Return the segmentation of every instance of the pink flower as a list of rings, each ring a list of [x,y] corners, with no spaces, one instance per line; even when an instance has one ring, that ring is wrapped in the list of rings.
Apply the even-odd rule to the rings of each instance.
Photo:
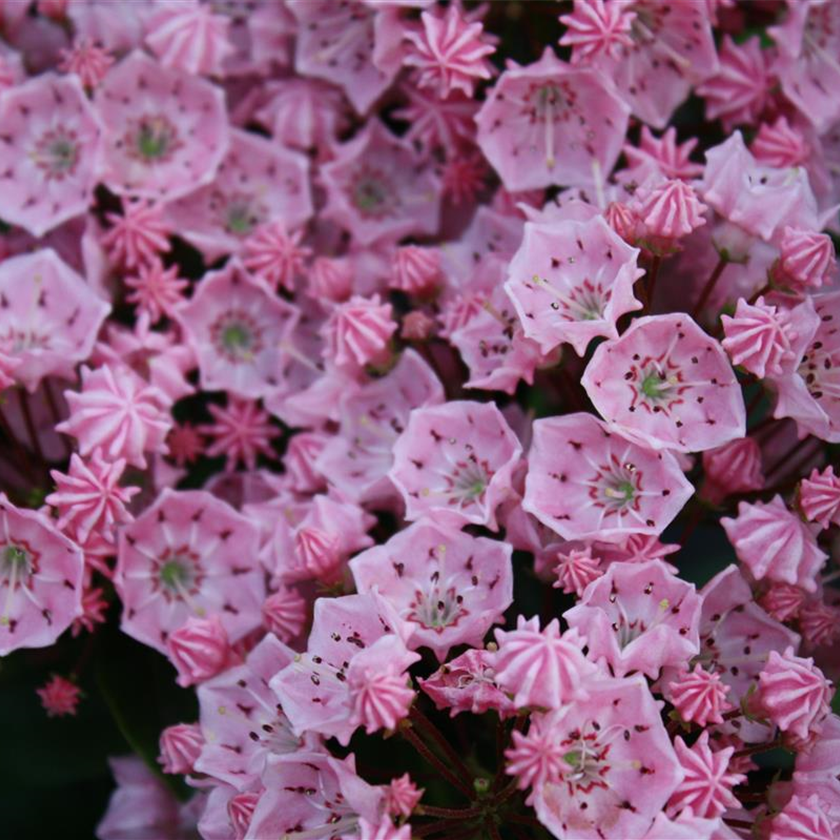
[[[268,633],[253,649],[242,664],[234,665],[213,678],[200,684],[196,690],[200,708],[200,724],[203,741],[200,754],[194,762],[193,770],[244,791],[259,785],[260,777],[269,759],[276,756],[285,756],[303,749],[309,751],[315,748],[317,739],[313,737],[299,738],[293,733],[288,720],[268,685],[269,680],[292,661],[295,653]]]
[[[777,621],[784,622],[797,617],[801,608],[806,600],[806,593],[800,588],[794,585],[776,582],[772,584],[759,602],[762,608]]]
[[[373,118],[353,139],[337,147],[334,160],[321,166],[321,176],[327,191],[327,204],[322,214],[347,230],[358,244],[364,246],[379,240],[397,240],[408,235],[433,235],[438,231],[440,210],[440,191],[438,179],[428,164],[423,163],[408,143],[392,135],[378,119]]]
[[[72,49],[61,51],[61,62],[58,68],[66,73],[75,74],[86,89],[92,90],[98,86],[114,62],[114,58],[110,53],[87,38],[82,38],[73,45]]]
[[[411,45],[403,61],[404,66],[417,68],[416,80],[418,88],[434,88],[441,99],[446,99],[457,89],[468,97],[472,97],[476,80],[490,78],[493,69],[486,57],[495,52],[495,46],[482,38],[483,26],[480,22],[469,22],[460,8],[452,4],[441,16],[426,11],[421,14],[422,31],[407,30],[405,36]]]
[[[675,739],[674,744],[678,758],[685,774],[684,778],[673,793],[667,805],[669,814],[674,815],[687,808],[700,818],[713,818],[719,816],[726,810],[739,807],[740,801],[732,794],[732,788],[746,780],[746,775],[728,771],[729,760],[736,749],[731,746],[714,752],[709,746],[709,731],[704,731],[692,746],[688,747],[680,736]]]
[[[82,693],[77,685],[58,675],[53,675],[51,679],[42,687],[36,690],[48,717],[76,716],[77,708]]]
[[[151,199],[171,201],[192,191],[213,179],[227,149],[229,136],[222,91],[201,79],[179,70],[168,69],[136,50],[112,68],[96,91],[95,106],[104,127],[103,150],[99,165],[100,179],[115,193]]]
[[[681,179],[662,181],[651,188],[642,188],[639,192],[640,204],[637,211],[640,221],[644,224],[647,234],[658,239],[675,240],[685,237],[707,222],[703,217],[706,208],[698,199],[694,190]]]
[[[726,315],[721,316],[725,337],[721,343],[735,365],[740,365],[760,379],[767,374],[778,376],[784,372],[783,363],[795,360],[791,342],[796,339],[796,333],[792,331],[791,319],[785,309],[765,303],[764,297],[760,297],[752,304],[747,303],[743,298],[739,298],[734,317]]]
[[[326,485],[325,477],[317,468],[316,463],[328,444],[332,439],[331,435],[318,432],[302,432],[293,436],[288,442],[283,459],[285,473],[289,479],[292,489],[299,493],[312,493],[325,489]]]
[[[61,534],[47,517],[35,511],[17,508],[0,492],[0,657],[20,648],[37,648],[51,646],[82,612],[83,556],[79,547]]]
[[[617,173],[617,177],[623,181],[631,177],[641,184],[651,176],[667,179],[680,179],[688,181],[703,174],[703,167],[691,161],[690,156],[697,144],[697,138],[690,138],[682,143],[678,143],[675,127],[670,127],[658,138],[653,135],[648,126],[643,124],[638,144],[624,143],[623,152],[629,164],[628,168]]]
[[[125,285],[132,290],[127,296],[127,301],[136,305],[140,311],[148,313],[151,323],[156,323],[164,316],[173,317],[175,310],[184,300],[182,292],[190,286],[188,281],[179,277],[179,270],[176,264],[166,270],[159,258],[154,257],[150,262],[140,264],[136,275],[124,278]]]
[[[379,295],[375,295],[370,298],[355,296],[335,309],[324,327],[325,346],[323,355],[340,368],[349,372],[355,372],[367,365],[381,363],[387,357],[391,337],[398,327],[392,316],[391,303],[381,303]]]
[[[352,293],[354,282],[353,269],[349,260],[345,259],[324,257],[316,257],[309,270],[307,293],[316,300],[324,300],[338,303],[348,300]]]
[[[146,383],[127,368],[114,368],[106,364],[94,370],[82,367],[82,392],[64,392],[71,410],[68,419],[56,426],[56,430],[77,438],[80,452],[84,457],[100,448],[103,455],[111,459],[123,458],[130,464],[145,470],[146,462],[145,453],[167,453],[165,441],[172,424],[169,408],[171,401],[160,389]]]
[[[450,155],[457,152],[474,139],[475,133],[474,115],[478,111],[479,103],[456,92],[443,101],[435,95],[410,85],[403,85],[400,89],[401,94],[407,99],[407,103],[394,112],[394,116],[408,124],[406,139],[418,145],[426,154],[439,150],[444,150]]]
[[[840,608],[825,603],[819,600],[805,601],[799,613],[799,627],[806,642],[812,648],[823,645],[832,646],[840,633]]]
[[[725,218],[766,241],[777,241],[785,227],[814,228],[818,226],[816,202],[804,169],[795,170],[776,168],[759,164],[746,147],[740,131],[736,131],[724,143],[706,151],[707,164],[698,190],[704,202]]]
[[[726,128],[742,123],[752,124],[762,112],[771,86],[765,56],[758,37],[753,37],[737,45],[729,35],[725,35],[718,53],[718,70],[698,86],[696,92],[706,100],[706,119],[711,120],[721,118]]]
[[[831,820],[840,821],[840,777],[837,748],[840,737],[840,717],[832,714],[825,719],[820,735],[809,752],[799,752],[796,757],[793,779],[794,793],[803,799],[816,794],[822,801],[823,805],[822,809]]]
[[[438,709],[449,708],[451,718],[464,711],[480,715],[490,709],[495,709],[502,718],[516,713],[516,707],[496,681],[493,663],[495,655],[487,650],[472,648],[439,668],[430,678],[419,680],[422,689],[433,701]]]
[[[570,626],[586,638],[588,654],[594,661],[605,660],[617,677],[639,670],[654,680],[662,667],[681,666],[699,652],[699,628],[702,599],[693,586],[668,571],[662,561],[653,560],[643,563],[612,563],[605,574],[589,586],[578,604],[563,614]]]
[[[117,566],[114,582],[123,605],[122,630],[137,639],[167,654],[167,638],[191,619],[217,615],[231,642],[236,642],[261,624],[261,606],[265,598],[264,574],[257,561],[258,527],[221,500],[204,491],[174,491],[167,488],[136,520],[121,530]]]
[[[549,709],[558,708],[573,701],[584,700],[588,697],[586,682],[597,670],[581,651],[587,641],[573,629],[561,635],[558,620],[553,618],[542,631],[537,616],[527,621],[521,614],[517,619],[517,629],[512,631],[494,630],[499,647],[493,659],[497,683],[511,694],[517,707],[537,706]]]
[[[169,252],[171,248],[169,237],[173,232],[173,228],[164,220],[162,205],[144,201],[123,201],[123,215],[109,213],[107,218],[111,225],[109,231],[103,236],[102,243],[108,251],[112,260],[130,269],[136,269],[153,264],[161,254]]]
[[[319,78],[341,87],[357,112],[363,116],[390,85],[399,69],[399,65],[383,69],[371,60],[371,50],[376,41],[374,26],[377,12],[374,8],[357,0],[337,5],[331,0],[293,0],[287,6],[298,22],[295,55],[295,70],[303,76]]]
[[[828,528],[830,524],[840,525],[840,477],[835,475],[833,466],[829,466],[821,472],[814,468],[808,478],[801,481],[799,492],[799,506],[809,521],[816,522],[823,528]]]
[[[148,21],[145,43],[157,57],[162,65],[196,75],[223,75],[223,63],[235,50],[229,40],[230,20],[224,15],[213,13],[212,8],[195,1],[185,3],[181,0],[174,2],[162,3]]]
[[[160,753],[158,760],[164,773],[175,774],[191,774],[204,744],[204,739],[199,724],[182,724],[166,727],[161,734],[159,743]]]
[[[189,617],[184,625],[168,635],[166,644],[169,657],[179,673],[178,684],[185,687],[208,680],[227,667],[231,658],[231,651],[226,631],[217,615],[210,615],[208,619]]]
[[[395,608],[401,618],[417,625],[409,644],[409,648],[428,647],[432,649],[440,662],[444,661],[451,647],[460,644],[479,645],[492,624],[499,622],[513,598],[511,547],[507,544],[443,527],[422,519],[395,535],[383,545],[371,548],[351,559],[350,566],[358,592],[365,593],[374,589]]]
[[[89,358],[100,329],[111,307],[93,292],[90,286],[51,249],[47,248],[5,259],[0,264],[0,299],[5,303],[0,309],[0,352],[12,358],[8,374],[32,393],[48,375],[75,380],[75,366]]]
[[[174,425],[166,439],[170,457],[174,460],[177,466],[182,467],[186,464],[193,463],[204,450],[204,443],[198,431],[189,422],[181,425]]]
[[[362,651],[353,659],[347,672],[347,680],[352,696],[353,707],[350,719],[351,723],[365,728],[367,735],[382,729],[394,730],[399,721],[406,717],[416,693],[409,686],[407,677],[402,672],[405,666],[400,657],[404,649],[400,640],[393,636],[388,639],[389,645],[380,643],[373,652]]]
[[[782,168],[799,166],[806,162],[811,151],[807,142],[799,130],[790,126],[785,116],[779,116],[773,124],[762,123],[750,147],[750,151],[758,162],[771,167]]]
[[[733,708],[726,698],[729,688],[721,679],[720,675],[714,671],[705,669],[698,663],[691,672],[685,671],[668,683],[669,698],[682,720],[696,723],[702,727],[710,723],[723,724],[722,713]]]
[[[198,427],[200,432],[211,437],[213,440],[206,450],[207,457],[226,456],[226,471],[234,471],[238,463],[242,462],[249,471],[255,469],[257,456],[262,455],[271,458],[275,455],[270,443],[271,439],[277,435],[278,430],[270,421],[269,415],[259,407],[257,402],[232,398],[226,407],[211,404],[207,407],[215,422]]]
[[[560,781],[566,765],[566,751],[563,744],[557,741],[552,730],[541,726],[544,717],[532,714],[530,725],[526,735],[516,730],[512,732],[512,746],[505,751],[506,764],[505,771],[508,775],[517,776],[517,787],[522,790],[532,787],[537,788],[547,783]]]
[[[0,123],[7,138],[0,149],[0,169],[3,173],[3,187],[0,199],[0,216],[8,224],[20,225],[38,238],[61,224],[86,211],[92,200],[96,179],[95,168],[101,141],[101,125],[77,77],[60,77],[49,73],[31,79],[4,92],[0,106]]]
[[[658,535],[676,516],[691,496],[692,489],[673,455],[667,452],[655,452],[610,432],[605,424],[590,414],[578,413],[534,421],[523,508],[567,540],[598,539],[607,542],[618,542],[632,533]]]
[[[275,592],[268,596],[262,607],[263,622],[269,631],[273,633],[283,642],[287,643],[299,635],[302,631],[306,623],[308,612],[306,600],[294,589],[283,586]]]
[[[359,820],[358,826],[359,838],[365,838],[365,840],[411,840],[411,826],[407,824],[395,826],[392,820],[389,816],[383,815],[378,822],[371,822],[363,817]]]
[[[167,221],[178,228],[180,235],[201,251],[209,263],[226,254],[244,252],[246,242],[265,226],[256,243],[258,254],[252,256],[254,265],[249,267],[270,285],[276,286],[277,267],[272,271],[265,263],[265,248],[275,251],[283,245],[279,225],[291,230],[304,225],[313,212],[307,159],[301,153],[287,149],[261,136],[231,128],[229,147],[211,182],[168,204],[166,209]]]
[[[386,810],[390,815],[409,817],[419,802],[424,792],[423,789],[418,789],[407,772],[401,776],[391,780],[386,795]]]
[[[779,267],[779,279],[800,291],[810,288],[818,288],[824,285],[830,285],[832,275],[836,273],[836,260],[834,248],[831,238],[826,234],[818,233],[811,230],[785,227],[780,242],[781,253]]]
[[[442,187],[445,196],[454,206],[458,207],[475,203],[487,184],[489,169],[483,156],[478,153],[453,156],[448,158],[442,171]]]
[[[375,682],[377,676],[398,677],[420,656],[406,649],[405,642],[412,632],[413,626],[399,618],[391,606],[375,593],[334,598],[319,598],[315,603],[314,619],[306,653],[298,656],[294,662],[279,672],[270,683],[296,733],[313,732],[336,738],[345,746],[361,721],[357,704],[360,687],[351,684],[351,675],[356,676],[355,659],[362,657],[357,667],[366,682]],[[397,703],[389,713],[396,716],[407,698],[398,691],[393,697]],[[370,719],[365,723],[381,725],[392,719],[384,706],[382,716]]]
[[[834,836],[840,823],[837,819],[832,820],[825,812],[824,802],[815,794],[806,798],[794,795],[777,815],[770,820],[769,840],[820,840]]]
[[[202,388],[206,390],[228,390],[238,397],[255,399],[263,396],[272,388],[280,386],[284,362],[298,355],[290,337],[299,315],[297,308],[273,295],[265,284],[252,278],[237,261],[230,261],[223,270],[208,273],[198,285],[193,297],[176,311],[176,318],[183,329],[186,341],[193,350],[198,361]]]
[[[274,288],[281,287],[293,292],[295,278],[304,266],[307,257],[311,255],[311,249],[299,245],[304,231],[287,232],[285,221],[280,220],[257,229],[244,243],[243,264],[256,276],[264,280]]]
[[[615,324],[621,316],[640,308],[642,304],[633,296],[633,285],[644,273],[637,265],[638,249],[630,247],[608,226],[602,217],[596,216],[586,221],[565,221],[549,224],[526,223],[521,245],[510,263],[505,289],[515,305],[525,335],[539,343],[543,352],[549,352],[565,341],[571,343],[578,354],[583,356],[590,341],[597,336],[619,337]]]
[[[740,387],[720,345],[710,337],[687,315],[674,313],[636,319],[618,340],[606,340],[597,348],[584,373],[581,381],[595,407],[613,428],[634,440],[657,449],[667,448],[687,452],[711,449],[743,436],[745,432],[745,409]]]
[[[460,526],[467,523],[482,524],[496,531],[496,510],[510,491],[513,472],[521,457],[521,446],[495,404],[451,400],[446,405],[418,408],[412,411],[405,429],[393,446],[394,461],[388,475],[406,502],[406,519],[412,521],[429,514],[439,523]]]
[[[833,689],[819,668],[815,667],[813,658],[802,658],[794,655],[792,647],[788,647],[781,656],[775,649],[770,651],[767,661],[758,678],[758,689],[753,700],[755,707],[784,732],[789,733],[806,741],[812,733],[819,732],[823,721],[829,713]]]
[[[572,64],[584,64],[595,57],[604,56],[616,59],[620,57],[619,45],[632,46],[632,40],[629,35],[636,13],[622,4],[612,2],[605,4],[604,0],[575,0],[574,10],[571,14],[561,15],[559,19],[567,28],[559,43],[563,46],[572,46]]]
[[[739,503],[737,518],[722,518],[721,523],[739,558],[749,569],[756,580],[768,579],[774,582],[794,584],[809,592],[816,592],[815,577],[824,564],[827,556],[818,546],[811,527],[802,522],[799,517],[789,510],[780,496],[776,495],[769,503]]]
[[[562,771],[558,779],[549,779],[537,784],[529,798],[541,823],[556,837],[597,838],[603,827],[609,825],[609,838],[639,837],[662,810],[684,775],[661,719],[659,709],[642,675],[629,678],[619,679],[605,677],[588,685],[589,698],[586,702],[574,703],[549,713],[540,724],[540,730],[563,750]]]
[[[86,543],[92,531],[98,531],[110,539],[115,526],[130,521],[131,517],[125,506],[140,489],[139,487],[120,487],[119,483],[126,466],[126,460],[105,461],[99,450],[95,450],[87,463],[74,452],[71,456],[67,475],[53,469],[50,474],[56,484],[56,490],[45,498],[45,502],[58,510],[59,514],[58,528],[65,529],[72,525],[72,532],[80,543]]]
[[[765,483],[762,467],[761,449],[752,437],[746,437],[731,442],[715,449],[705,451],[702,456],[702,462],[705,479],[701,489],[701,496],[713,504],[719,504],[729,496],[762,489]]]
[[[392,264],[393,277],[390,286],[408,294],[421,296],[433,292],[442,279],[441,274],[440,255],[436,249],[418,247],[409,245],[397,248],[394,253]]]
[[[518,191],[557,185],[590,186],[603,184],[618,158],[626,132],[629,110],[605,75],[592,70],[573,67],[561,61],[547,48],[538,62],[523,67],[513,64],[498,79],[476,117],[478,128],[478,145],[509,191]]]
[[[572,548],[567,551],[560,550],[557,555],[558,565],[552,570],[558,579],[553,583],[553,588],[561,588],[566,594],[574,594],[580,597],[589,584],[605,573],[599,557],[593,557],[591,547],[587,546],[582,549],[576,549]]]

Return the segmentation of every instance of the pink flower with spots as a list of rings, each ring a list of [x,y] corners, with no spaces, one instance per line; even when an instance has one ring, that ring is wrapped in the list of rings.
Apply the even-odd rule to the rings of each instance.
[[[269,415],[259,407],[258,403],[234,398],[224,407],[211,404],[207,407],[215,422],[208,424],[199,427],[200,432],[211,437],[212,441],[205,451],[209,457],[226,456],[225,470],[233,472],[241,461],[249,471],[255,469],[257,456],[262,455],[273,458],[275,454],[270,443],[271,439],[277,435],[278,430],[270,421]]]
[[[198,361],[202,387],[206,390],[225,389],[242,398],[258,398],[282,384],[283,365],[298,355],[289,337],[300,315],[297,308],[273,295],[265,284],[251,277],[237,261],[232,261],[222,270],[208,273],[199,283],[192,298],[177,310],[176,318],[184,331],[186,341],[193,350]]]
[[[673,520],[694,492],[673,455],[667,452],[656,452],[634,443],[609,430],[606,424],[589,414],[578,413],[561,417],[545,418],[534,421],[523,508],[567,540],[596,539],[617,542],[634,533],[657,535]]]
[[[816,469],[812,470],[810,476],[801,482],[799,492],[799,506],[809,521],[816,522],[823,528],[828,528],[831,523],[840,526],[840,477],[835,475],[833,466],[829,466],[821,472]]]
[[[462,712],[481,714],[490,709],[495,709],[502,718],[516,713],[516,706],[496,681],[493,662],[496,655],[485,649],[471,648],[464,653],[442,666],[428,678],[419,680],[420,686],[440,710],[449,708],[451,718]]]
[[[85,88],[92,90],[98,86],[113,64],[115,59],[109,52],[88,39],[82,38],[73,45],[72,49],[60,51],[62,58],[59,68],[64,72],[77,76]]]
[[[101,299],[86,282],[51,249],[47,248],[5,259],[0,266],[0,349],[13,359],[11,377],[33,393],[46,376],[75,379],[75,366],[89,358],[98,333],[110,310],[110,305]]]
[[[219,499],[204,491],[174,491],[167,488],[136,520],[121,530],[117,566],[114,582],[123,605],[122,629],[131,636],[165,653],[169,637],[191,617],[203,618],[217,614],[231,642],[235,642],[261,624],[260,608],[265,597],[264,575],[257,561],[258,527]]]
[[[296,733],[312,732],[336,738],[345,746],[360,723],[355,707],[357,689],[351,685],[350,675],[357,657],[364,657],[361,664],[368,680],[374,679],[376,674],[392,676],[401,674],[420,657],[405,647],[415,626],[400,618],[393,607],[376,592],[337,598],[320,598],[315,603],[314,619],[306,653],[301,655],[269,681]]]
[[[110,459],[124,458],[129,464],[145,469],[147,453],[167,453],[166,438],[173,424],[169,410],[172,401],[158,388],[145,382],[128,368],[104,364],[94,370],[82,367],[82,388],[80,392],[66,391],[65,395],[70,408],[69,418],[57,425],[55,430],[77,438],[81,455],[86,456],[98,449]]]
[[[725,338],[721,343],[734,365],[740,365],[760,379],[769,374],[780,376],[784,371],[784,363],[795,361],[793,346],[796,336],[788,311],[779,306],[765,303],[764,297],[758,297],[753,304],[747,303],[743,298],[739,298],[734,316],[721,315]]]
[[[794,793],[802,798],[817,794],[823,803],[823,809],[831,819],[840,822],[840,765],[838,761],[837,745],[840,738],[840,717],[831,713],[824,721],[819,737],[809,752],[799,752],[796,757],[793,781]]]
[[[549,224],[526,223],[521,245],[510,263],[505,289],[515,305],[525,335],[539,343],[543,352],[548,352],[564,342],[570,342],[579,356],[584,354],[589,343],[596,336],[618,337],[616,323],[622,315],[640,308],[641,304],[633,295],[633,285],[644,273],[637,265],[638,249],[630,247],[608,226],[602,217],[596,216],[586,221],[565,221]]]
[[[816,541],[813,527],[806,524],[795,514],[789,510],[780,496],[776,495],[769,503],[758,502],[752,503],[740,502],[738,506],[738,516],[734,518],[722,518],[721,523],[739,558],[749,569],[755,579],[797,585],[809,592],[816,592],[815,578],[827,559],[827,555],[819,547]]]
[[[699,85],[696,90],[705,100],[707,119],[712,120],[720,118],[727,129],[739,124],[752,124],[764,109],[770,87],[766,53],[762,48],[758,37],[753,37],[737,45],[729,35],[725,35],[718,56],[719,65],[717,71]]]
[[[163,66],[186,72],[193,75],[223,75],[223,63],[235,51],[229,39],[230,21],[225,15],[213,13],[212,7],[194,0],[171,2],[158,3],[157,11],[148,19],[145,42]]]
[[[682,719],[705,727],[709,723],[723,724],[722,713],[733,708],[726,698],[730,689],[721,679],[720,673],[705,669],[698,663],[691,672],[685,671],[667,684],[667,695]]]
[[[99,450],[95,450],[86,462],[74,452],[71,456],[67,475],[54,469],[50,473],[56,485],[56,490],[45,498],[45,503],[57,509],[59,516],[57,528],[70,530],[82,545],[86,543],[91,533],[97,531],[110,538],[115,526],[130,521],[131,517],[125,506],[141,488],[133,486],[121,487],[119,482],[126,467],[126,461],[122,459],[106,461]]]
[[[630,438],[655,449],[671,449],[681,452],[694,452],[714,448],[744,435],[746,418],[741,390],[721,346],[686,315],[673,313],[636,319],[618,340],[607,340],[597,348],[582,377],[582,383],[596,408],[611,426]]]
[[[693,586],[669,572],[661,561],[655,560],[644,563],[612,563],[604,574],[587,588],[578,605],[565,612],[564,617],[572,628],[578,630],[587,640],[589,655],[592,659],[605,661],[618,677],[638,670],[654,680],[664,666],[680,666],[700,651],[698,632],[702,599]]]
[[[229,134],[222,92],[203,80],[179,70],[166,68],[137,50],[112,68],[96,91],[95,106],[104,128],[102,152],[99,163],[99,178],[113,191],[119,194],[159,200],[171,201],[212,181],[227,150]]]
[[[257,229],[244,243],[243,264],[256,276],[264,280],[275,289],[280,287],[293,292],[295,278],[299,275],[313,250],[300,244],[303,234],[302,230],[288,232],[285,221],[280,220]]]
[[[509,191],[520,191],[557,185],[576,186],[603,185],[616,162],[626,133],[629,109],[607,77],[590,69],[574,67],[560,61],[548,47],[538,62],[522,67],[512,63],[489,92],[487,99],[476,116],[478,145]]]
[[[48,717],[56,717],[75,716],[78,704],[81,698],[81,690],[77,685],[58,675],[54,675],[44,686],[35,690]]]
[[[806,798],[794,794],[778,815],[769,820],[769,840],[822,840],[836,835],[836,831],[840,823],[837,819],[831,819],[825,812],[825,802],[815,794]]]
[[[438,526],[430,520],[421,520],[395,535],[385,544],[371,548],[352,559],[349,563],[358,592],[365,593],[377,588],[381,596],[392,604],[402,619],[418,625],[409,643],[409,648],[430,647],[442,663],[451,647],[462,644],[479,645],[492,625],[499,622],[513,598],[511,547],[505,543]]]
[[[572,64],[583,64],[600,56],[619,58],[619,45],[632,46],[632,40],[629,34],[635,14],[626,4],[612,2],[606,3],[602,0],[575,0],[574,11],[570,14],[563,15],[558,19],[568,28],[558,43],[572,48]]]
[[[709,745],[709,732],[704,730],[696,742],[688,747],[680,736],[676,737],[674,744],[678,759],[684,771],[684,778],[673,793],[667,805],[668,811],[672,816],[688,808],[698,817],[710,819],[720,816],[724,811],[739,807],[740,803],[732,792],[732,788],[746,781],[746,775],[728,771],[729,761],[736,748],[730,746],[714,752]]]
[[[802,658],[794,655],[792,647],[788,647],[782,655],[771,649],[766,663],[758,677],[758,687],[755,697],[749,701],[752,705],[783,731],[806,741],[812,733],[818,733],[824,720],[830,711],[830,701],[833,695],[833,688],[811,658]]]
[[[393,446],[394,463],[388,475],[406,502],[406,519],[413,521],[425,515],[433,516],[437,522],[458,527],[468,523],[485,525],[493,530],[497,529],[496,510],[511,490],[513,472],[521,457],[521,445],[495,404],[464,401],[451,401],[441,406],[417,408],[411,412],[405,429]]]
[[[553,709],[588,698],[587,682],[598,671],[582,651],[586,641],[574,628],[561,635],[558,619],[552,619],[541,631],[537,616],[527,620],[521,614],[517,619],[517,628],[511,631],[494,630],[499,649],[492,658],[496,682],[512,696],[514,704],[520,708],[531,706]]]
[[[225,254],[244,254],[245,243],[250,239],[253,246],[259,229],[281,219],[287,229],[295,229],[306,223],[313,211],[309,180],[309,166],[305,156],[252,133],[231,129],[229,146],[211,182],[166,205],[166,217],[169,224],[178,227],[180,235],[202,252],[209,262]],[[277,287],[277,280],[272,279],[264,264],[245,266],[273,286]],[[257,241],[263,249],[267,244],[264,230]]]
[[[403,60],[405,66],[416,68],[416,81],[418,88],[434,88],[441,99],[447,99],[455,91],[461,91],[466,97],[471,97],[477,80],[486,80],[491,77],[493,68],[487,58],[497,49],[483,37],[483,26],[479,21],[470,22],[460,8],[453,4],[441,16],[427,11],[421,14],[422,29],[406,31],[405,37],[410,45]]]
[[[0,119],[5,139],[0,148],[0,217],[9,224],[19,225],[38,238],[72,218],[85,212],[92,201],[96,178],[95,169],[100,149],[102,129],[96,113],[90,104],[77,77],[61,77],[48,73],[31,79],[4,92],[0,105]]]
[[[185,301],[182,292],[190,286],[189,281],[179,277],[179,270],[177,264],[165,269],[159,258],[154,257],[151,261],[140,265],[135,276],[126,277],[124,283],[131,291],[126,297],[127,301],[136,305],[139,310],[148,314],[151,323],[157,323],[164,315],[170,318],[174,316],[176,308]]]
[[[78,546],[61,534],[47,517],[34,511],[15,507],[4,494],[0,494],[0,657],[20,648],[37,648],[51,646],[82,612],[83,555]]]
[[[242,664],[237,664],[198,686],[197,693],[200,710],[199,724],[203,741],[200,754],[194,762],[194,771],[207,775],[240,791],[245,791],[257,784],[269,758],[317,748],[317,737],[298,738],[292,731],[287,717],[277,705],[276,698],[268,685],[269,680],[291,662],[295,654],[269,633],[253,649]]]
[[[390,303],[383,303],[378,294],[368,298],[355,296],[347,302],[336,307],[324,326],[324,357],[346,372],[357,372],[366,366],[384,362],[389,354],[390,339],[398,327],[392,316],[392,307]]]
[[[578,840],[598,840],[602,837],[621,838],[640,836],[661,811],[683,777],[682,769],[661,720],[659,708],[642,675],[620,679],[604,677],[587,685],[589,700],[571,704],[548,714],[539,724],[541,732],[562,750],[563,759],[559,778],[548,778],[535,786],[529,798],[541,823],[556,837]]]
[[[347,230],[358,244],[364,246],[379,240],[397,240],[409,235],[433,235],[438,231],[440,211],[440,181],[429,165],[422,162],[409,144],[390,133],[378,119],[372,119],[353,139],[337,147],[334,159],[321,167],[321,177],[327,192],[327,204],[322,214]]]
[[[169,239],[174,230],[164,219],[162,205],[140,200],[140,201],[123,201],[123,215],[109,213],[107,217],[111,227],[102,239],[103,246],[107,249],[112,260],[129,269],[134,269],[151,264],[162,254],[170,252],[171,246]]]

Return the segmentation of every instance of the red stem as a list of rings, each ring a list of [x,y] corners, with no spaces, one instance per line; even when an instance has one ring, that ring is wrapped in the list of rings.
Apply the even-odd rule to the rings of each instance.
[[[700,295],[691,312],[692,317],[696,318],[708,300],[714,289],[723,271],[728,264],[729,260],[721,256],[713,271],[705,283]]]
[[[471,798],[474,792],[445,765],[423,742],[411,728],[409,724],[400,728],[400,732],[426,761],[435,768],[440,775],[449,782],[449,784],[463,793],[467,798]]]

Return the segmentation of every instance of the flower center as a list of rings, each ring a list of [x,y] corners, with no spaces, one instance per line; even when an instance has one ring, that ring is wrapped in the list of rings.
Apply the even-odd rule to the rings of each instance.
[[[596,732],[585,734],[579,732],[573,732],[569,738],[561,743],[571,748],[562,756],[569,767],[567,772],[563,773],[563,781],[573,788],[587,793],[596,787],[609,788],[604,778],[611,767],[606,762],[606,758],[609,751],[609,744],[603,747],[599,745]]]
[[[641,474],[632,463],[621,464],[615,457],[611,463],[598,466],[598,472],[590,484],[590,497],[597,506],[605,508],[607,514],[621,512],[632,506],[637,502],[641,489]]]
[[[177,556],[163,562],[159,570],[159,578],[162,585],[169,590],[177,594],[182,588],[189,589],[195,582],[196,576],[194,563],[187,558]]]
[[[456,625],[462,616],[468,613],[462,606],[463,596],[457,595],[454,587],[450,587],[443,593],[437,585],[433,585],[429,592],[416,591],[409,620],[416,621],[424,627],[440,632],[447,627]]]
[[[37,143],[35,152],[33,156],[37,166],[45,173],[48,180],[61,180],[75,171],[80,155],[79,145],[75,134],[60,127],[46,132]]]
[[[176,128],[168,118],[162,115],[147,115],[137,120],[129,132],[127,146],[134,155],[147,163],[163,162],[170,158],[181,145]]]
[[[381,171],[365,166],[355,177],[350,187],[350,200],[354,207],[365,217],[379,220],[392,212],[396,192],[386,175]]]
[[[265,214],[259,206],[254,202],[253,197],[245,195],[238,195],[228,200],[224,211],[223,224],[226,231],[236,236],[248,236],[260,224]]]
[[[0,575],[4,582],[11,583],[31,574],[33,564],[30,552],[18,544],[7,544],[0,554]]]
[[[463,503],[467,503],[479,500],[483,495],[489,482],[490,477],[486,464],[475,459],[457,465],[451,479],[453,495]]]
[[[224,314],[210,327],[212,341],[218,353],[234,364],[253,361],[254,357],[261,351],[263,346],[261,329],[253,318],[245,312],[233,311]]]

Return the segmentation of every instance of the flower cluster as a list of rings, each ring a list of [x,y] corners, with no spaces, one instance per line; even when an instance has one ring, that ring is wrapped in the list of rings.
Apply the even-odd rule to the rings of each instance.
[[[0,4],[0,653],[57,646],[38,695],[48,716],[71,717],[97,687],[82,659],[58,673],[65,631],[93,639],[106,622],[171,663],[171,682],[195,701],[196,716],[160,731],[158,765],[128,756],[112,760],[117,789],[97,830],[100,840],[137,836],[215,840],[382,840],[553,837],[563,840],[802,840],[840,836],[840,718],[831,711],[840,629],[840,470],[840,289],[834,245],[840,232],[840,4],[821,0],[575,0],[558,4],[403,0],[266,0],[262,2],[43,0]],[[185,778],[191,796],[178,802],[165,780]]]

